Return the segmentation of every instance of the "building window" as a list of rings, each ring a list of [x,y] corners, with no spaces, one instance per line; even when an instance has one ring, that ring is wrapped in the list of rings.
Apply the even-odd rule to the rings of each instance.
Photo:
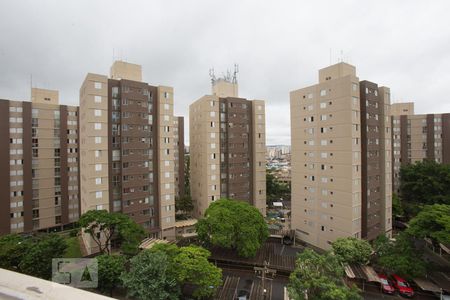
[[[100,82],[94,82],[94,88],[97,89],[101,89],[102,87],[102,83]]]
[[[97,95],[95,95],[94,98],[94,102],[97,103],[101,103],[102,99],[102,97]]]
[[[103,114],[102,113],[101,110],[96,109],[95,111],[94,109],[94,116],[99,117]]]
[[[327,93],[325,89],[322,89],[320,92],[320,96],[325,96]]]

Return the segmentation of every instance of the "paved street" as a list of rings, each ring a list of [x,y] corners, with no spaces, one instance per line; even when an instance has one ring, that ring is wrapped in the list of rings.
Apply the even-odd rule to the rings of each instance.
[[[249,288],[252,284],[252,282],[256,283],[260,283],[261,279],[256,276],[254,272],[241,270],[237,270],[223,269],[223,275],[225,276],[229,275],[230,276],[239,276],[240,278],[238,287],[238,291],[241,290],[249,290]],[[272,294],[266,300],[283,300],[283,292],[284,286],[288,285],[288,277],[275,276],[274,280],[267,280],[267,284],[272,286]]]

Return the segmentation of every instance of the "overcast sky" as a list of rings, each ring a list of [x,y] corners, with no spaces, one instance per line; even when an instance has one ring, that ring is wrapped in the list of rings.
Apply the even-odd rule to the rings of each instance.
[[[186,117],[188,130],[188,105],[210,91],[209,68],[214,67],[218,75],[238,62],[240,69],[238,76],[240,97],[266,100],[267,144],[290,144],[289,91],[317,83],[317,70],[328,65],[336,62],[340,58],[356,66],[360,80],[368,80],[390,87],[393,101],[415,101],[417,113],[450,112],[450,1],[283,1],[216,1],[172,0],[154,1],[42,1],[0,0],[0,98],[26,100],[30,98],[30,74],[33,78],[33,86],[60,90],[60,103],[78,105],[79,88],[87,72],[108,74],[113,57],[143,65],[143,80],[151,84],[173,86],[175,90],[175,113]]]

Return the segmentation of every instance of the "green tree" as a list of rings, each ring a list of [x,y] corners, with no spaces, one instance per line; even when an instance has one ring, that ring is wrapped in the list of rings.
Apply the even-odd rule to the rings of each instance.
[[[113,289],[119,286],[123,283],[120,278],[121,274],[125,272],[125,268],[126,258],[120,255],[108,255],[104,254],[96,257],[98,262],[98,287],[100,291],[104,293],[109,291],[109,294],[112,298]]]
[[[117,239],[120,244],[120,248],[123,254],[131,257],[139,253],[139,246],[141,242],[146,235],[144,228],[126,215],[121,213],[119,213],[121,221],[119,225],[118,236],[117,234]]]
[[[372,252],[372,248],[369,243],[365,240],[359,239],[352,237],[348,237],[344,238],[338,238],[332,245],[333,252],[340,258],[342,262],[349,264],[368,264],[370,256]]]
[[[131,218],[126,215],[121,213],[109,212],[105,210],[90,210],[81,216],[79,220],[79,224],[83,228],[84,232],[89,234],[94,241],[99,247],[99,252],[110,254],[111,239],[116,238],[121,245],[121,250],[127,255],[135,255],[138,251],[139,242],[145,237],[145,230],[139,225],[134,222]]]
[[[374,242],[374,248],[376,255],[374,259],[374,263],[386,270],[398,274],[407,278],[411,278],[423,276],[425,272],[425,263],[422,256],[422,253],[415,248],[413,241],[409,235],[405,233],[400,233],[395,240],[391,240],[384,235],[380,235]]]
[[[22,236],[15,234],[11,234],[0,237],[0,268],[3,268],[15,271],[18,271],[18,266],[27,250],[26,247],[24,238]]]
[[[26,250],[19,264],[19,268],[20,272],[45,279],[50,279],[52,274],[52,258],[61,258],[65,252],[67,245],[64,239],[60,236],[56,234],[44,234],[25,241],[26,246]]]
[[[289,279],[288,290],[290,298],[297,300],[305,299],[330,300],[346,300],[361,299],[357,289],[354,287],[349,288],[343,283],[344,270],[340,262],[338,257],[330,253],[320,255],[310,249],[307,249],[298,255],[296,262],[296,266]]]
[[[234,201],[226,199],[221,199],[211,204],[205,213],[205,217],[199,220],[196,226],[199,240],[208,245],[214,245],[226,248],[236,249],[239,255],[243,257],[250,257],[255,256],[258,250],[268,237],[268,230],[266,222],[260,212],[254,207],[245,202],[239,201]]]
[[[400,174],[401,179],[400,184],[401,197],[404,205],[405,213],[409,216],[415,216],[421,209],[423,205],[442,204],[450,205],[450,165],[439,164],[434,161],[428,160],[429,161],[418,162],[401,167]]]
[[[185,284],[188,283],[196,286],[193,296],[197,298],[210,297],[214,295],[222,280],[222,271],[207,260],[210,255],[210,252],[204,248],[193,246],[189,246],[187,247],[181,247],[180,252],[174,259],[174,263],[178,270],[177,275],[178,281]]]
[[[395,193],[393,193],[392,198],[392,213],[393,217],[398,216],[402,216],[404,215],[404,211],[402,205],[401,200],[397,194]]]
[[[273,171],[271,170],[266,170],[266,192],[268,200],[278,200],[282,197],[284,197],[291,192],[289,186],[278,181],[278,179],[273,175]]]
[[[417,216],[410,220],[409,225],[406,231],[413,236],[419,238],[429,237],[443,244],[448,245],[450,244],[450,205],[436,204],[432,205],[425,206],[421,212]]]
[[[179,286],[175,277],[168,273],[169,262],[166,254],[160,251],[153,251],[145,250],[140,253],[131,259],[130,271],[122,274],[121,278],[126,289],[127,287],[128,295],[143,300],[174,300],[179,299],[180,291]]]
[[[190,156],[189,154],[185,154],[185,163],[184,174],[185,182],[184,180],[185,195],[191,195],[190,190]]]
[[[156,252],[162,252],[167,254],[169,266],[167,272],[177,278],[177,282],[181,285],[189,284],[196,287],[194,291],[193,296],[197,298],[208,297],[212,296],[216,293],[217,287],[221,285],[222,272],[220,268],[218,268],[208,261],[211,254],[209,251],[201,247],[196,246],[178,247],[172,244],[157,244],[149,251]]]
[[[194,207],[191,196],[189,195],[185,195],[175,199],[175,207],[177,212],[180,211],[186,213],[191,213],[194,208]]]

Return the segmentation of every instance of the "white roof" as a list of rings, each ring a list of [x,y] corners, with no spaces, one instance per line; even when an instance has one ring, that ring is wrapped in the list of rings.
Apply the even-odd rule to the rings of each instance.
[[[0,299],[27,299],[32,300],[36,299],[43,300],[41,299],[57,300],[64,299],[71,300],[86,299],[101,300],[114,299],[109,297],[108,297],[80,289],[46,280],[3,269],[0,269]]]

